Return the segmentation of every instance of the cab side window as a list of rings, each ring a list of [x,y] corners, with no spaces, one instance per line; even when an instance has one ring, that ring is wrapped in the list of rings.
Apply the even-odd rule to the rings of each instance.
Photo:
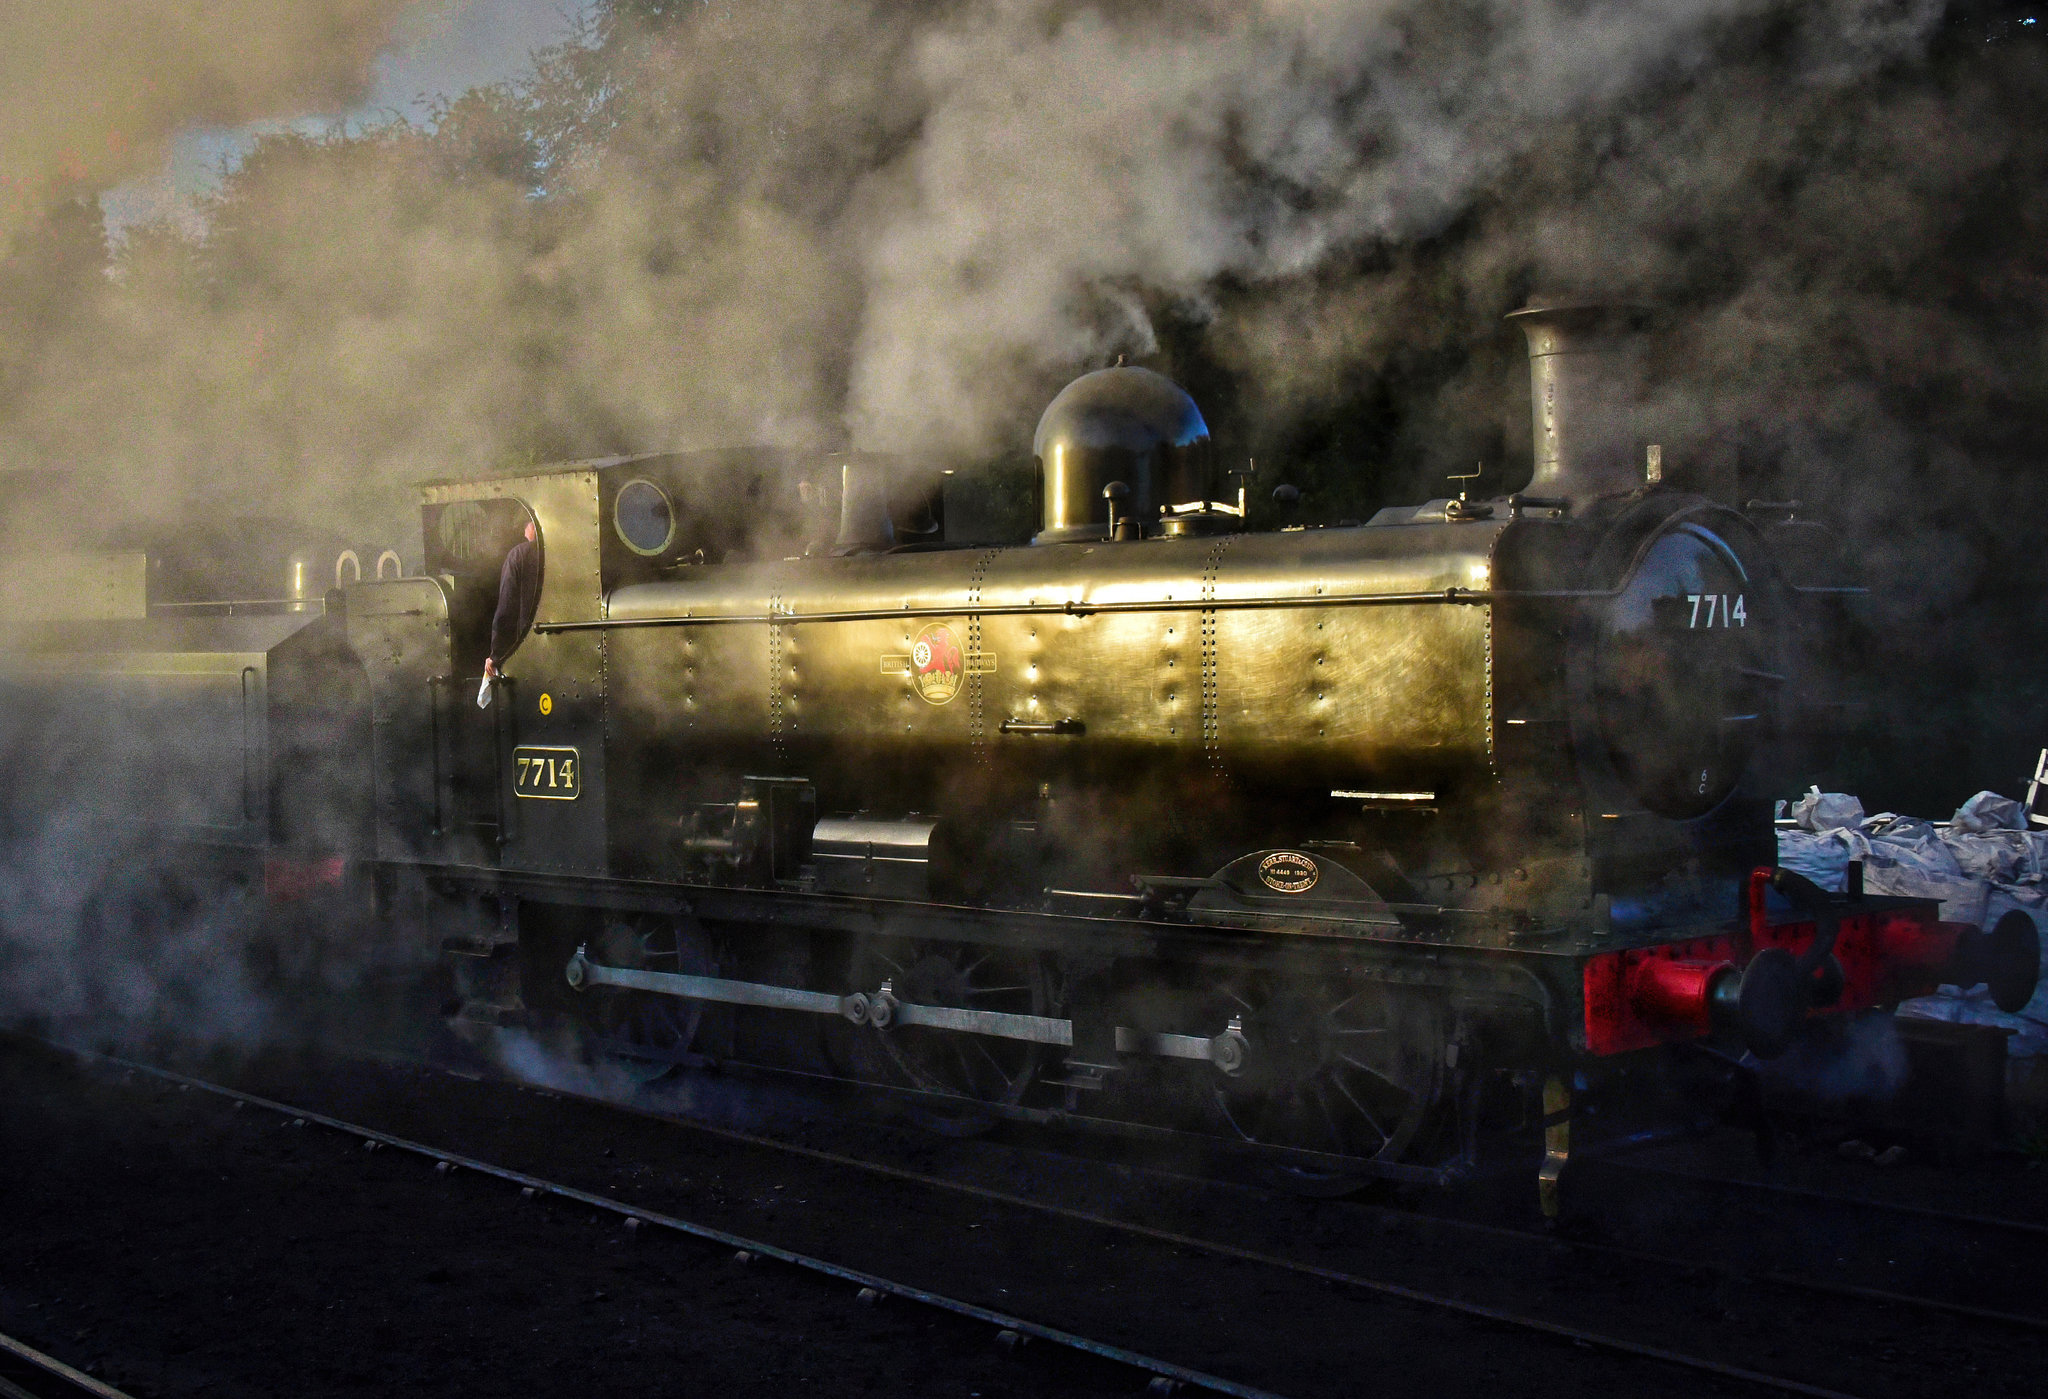
[[[425,522],[429,572],[445,577],[454,592],[452,623],[458,672],[479,671],[492,646],[493,620],[499,615],[501,584],[508,556],[523,543],[528,526],[535,521],[530,509],[519,500],[501,499],[456,502],[433,509]],[[524,637],[524,626],[517,637],[499,639],[508,657]],[[541,571],[536,557],[529,582],[537,588]],[[541,547],[537,540],[533,547],[537,554]]]

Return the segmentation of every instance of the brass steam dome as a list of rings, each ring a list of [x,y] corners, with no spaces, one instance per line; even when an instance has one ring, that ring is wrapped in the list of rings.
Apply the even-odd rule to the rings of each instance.
[[[1033,440],[1043,498],[1043,526],[1034,543],[1063,543],[1106,538],[1111,531],[1104,488],[1120,482],[1129,490],[1117,506],[1117,515],[1132,517],[1144,533],[1154,533],[1163,507],[1216,498],[1214,452],[1207,426],[1194,400],[1174,382],[1149,369],[1118,366],[1082,375],[1064,388],[1042,414]]]

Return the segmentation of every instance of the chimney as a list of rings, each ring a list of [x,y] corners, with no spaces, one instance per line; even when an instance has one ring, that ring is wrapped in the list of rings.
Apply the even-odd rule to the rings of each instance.
[[[1579,507],[1599,497],[1625,494],[1645,484],[1645,456],[1636,419],[1642,384],[1642,308],[1593,304],[1532,304],[1506,317],[1523,329],[1527,338],[1531,380],[1534,474],[1524,493],[1529,497],[1560,499]]]
[[[833,553],[839,556],[887,551],[897,543],[890,507],[887,462],[856,457],[843,463],[840,526]]]
[[[843,459],[839,532],[832,552],[839,556],[890,551],[895,548],[938,543],[945,539],[945,484],[952,472],[930,461],[885,454],[857,453]]]

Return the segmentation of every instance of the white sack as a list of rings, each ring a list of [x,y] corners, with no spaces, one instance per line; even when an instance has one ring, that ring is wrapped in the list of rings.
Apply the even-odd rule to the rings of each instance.
[[[1977,834],[1995,830],[2025,830],[2026,824],[2021,803],[1988,791],[1981,791],[1964,803],[1954,815],[1950,829],[1969,834]]]
[[[1791,807],[1791,816],[1800,828],[1815,833],[1856,826],[1865,814],[1857,797],[1838,793],[1822,793],[1815,785]]]
[[[1853,859],[1863,859],[1868,855],[1869,843],[1858,831],[1839,829],[1818,833],[1792,829],[1780,829],[1777,834],[1778,864],[1807,878],[1824,889],[1838,893],[1844,886],[1847,864]]]

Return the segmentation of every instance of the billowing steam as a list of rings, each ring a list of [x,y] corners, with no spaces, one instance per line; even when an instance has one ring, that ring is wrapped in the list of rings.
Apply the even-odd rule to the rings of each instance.
[[[989,383],[1005,384],[1016,363],[1059,369],[1115,349],[1155,350],[1146,304],[1175,298],[1200,317],[1215,315],[1218,283],[1273,285],[1342,275],[1329,339],[1283,336],[1296,375],[1330,372],[1358,342],[1439,333],[1372,303],[1395,289],[1357,264],[1363,253],[1425,241],[1523,177],[1516,161],[1556,159],[1589,123],[1624,141],[1655,115],[1641,108],[1710,82],[1731,26],[1775,8],[1746,0],[1684,0],[1680,4],[1265,2],[1098,10],[1028,5],[986,5],[917,36],[909,66],[925,119],[872,221],[876,234],[863,260],[869,297],[854,362],[854,417],[879,432],[945,433],[974,448],[991,448]],[[1493,254],[1509,265],[1610,296],[1643,292],[1647,210],[1599,228],[1545,227],[1560,213],[1539,208],[1515,230],[1522,246]],[[1811,52],[1786,64],[1788,83],[1832,86],[1915,49],[1938,5],[1814,5],[1796,24]],[[1481,281],[1482,313],[1502,293]],[[1726,177],[1702,168],[1691,179],[1721,183]]]
[[[391,40],[394,23],[423,0],[143,0],[69,0],[62,4],[16,4],[0,13],[0,248],[41,213],[49,201],[70,192],[91,196],[127,178],[150,173],[162,162],[169,138],[188,125],[232,126],[259,118],[342,111],[355,104],[368,90],[372,59]]]
[[[398,123],[354,137],[268,139],[204,210],[206,234],[144,229],[130,235],[111,284],[73,281],[8,327],[0,463],[18,470],[91,464],[150,511],[215,511],[252,501],[400,529],[405,481],[569,454],[754,440],[986,453],[1016,449],[1045,396],[1073,371],[1116,351],[1169,354],[1241,385],[1233,435],[1278,437],[1428,356],[1462,356],[1529,287],[1572,284],[1645,299],[1698,296],[1695,244],[1772,210],[1789,167],[1835,182],[1831,202],[1790,218],[1810,240],[1862,236],[1904,150],[1856,131],[1888,95],[1878,74],[1918,55],[1940,7],[1931,0],[1670,0],[1652,5],[1542,0],[1220,0],[1172,5],[969,0],[937,7],[876,0],[824,7],[760,0],[690,5],[614,0],[524,83],[459,99],[426,129]],[[239,77],[210,86],[198,58],[112,157],[56,113],[90,110],[51,74],[33,83],[53,151],[95,147],[93,170],[138,170],[172,124],[345,95],[397,6],[318,4],[249,65],[226,40],[197,50]],[[1512,375],[1492,360],[1399,391],[1396,453],[1450,469],[1517,439]],[[1808,333],[1766,267],[1711,290],[1742,342]],[[1719,249],[1712,274],[1727,280],[1731,251],[1833,266],[1841,251],[1797,240]],[[1705,439],[1728,425],[1679,386],[1683,423]],[[1778,396],[1811,366],[1777,363],[1757,387]],[[1383,486],[1388,463],[1352,458],[1351,475]]]
[[[6,535],[48,548],[36,525],[62,516],[57,496],[89,435],[83,420],[137,385],[101,378],[103,355],[132,336],[156,290],[117,296],[92,204],[108,187],[161,169],[171,138],[182,129],[347,110],[369,91],[373,59],[420,0],[74,0],[0,7],[0,432],[14,476],[0,492]],[[2,739],[10,762],[36,774],[0,810],[0,1013],[39,1026],[146,1027],[180,1023],[246,1042],[267,1032],[271,1004],[253,991],[244,960],[253,894],[187,878],[164,863],[152,840],[105,823],[107,801],[141,816],[157,793],[106,791],[99,775],[124,768],[123,751],[165,744],[166,735],[135,731],[89,700],[66,726],[95,733],[102,751],[83,771],[56,761],[45,730],[17,705]],[[178,367],[167,355],[146,376],[147,392],[109,435],[141,445],[179,404],[164,376]],[[158,500],[105,508],[128,493],[101,472],[84,489],[101,503],[83,541],[100,542],[103,532],[180,512]],[[73,396],[58,387],[65,374],[87,376]]]

